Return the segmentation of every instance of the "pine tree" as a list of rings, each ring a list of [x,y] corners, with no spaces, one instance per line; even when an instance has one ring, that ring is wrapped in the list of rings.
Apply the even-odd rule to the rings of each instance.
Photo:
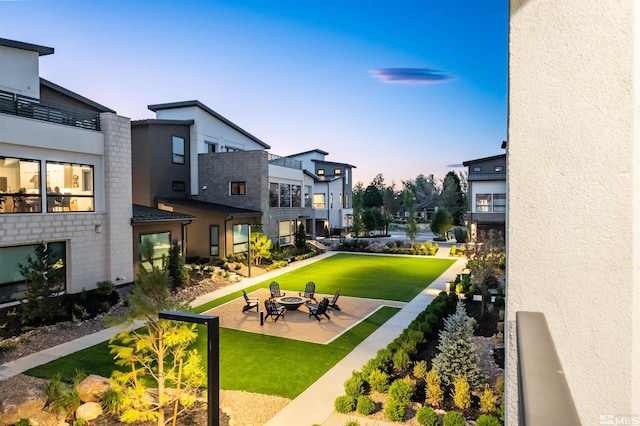
[[[34,247],[34,257],[27,255],[27,265],[18,264],[20,271],[26,282],[27,296],[21,307],[21,315],[24,322],[31,325],[48,324],[58,319],[64,315],[64,307],[60,295],[63,291],[64,277],[64,268],[54,256],[51,247],[45,243],[41,242]]]
[[[475,390],[483,383],[483,377],[479,365],[479,358],[473,343],[473,331],[476,323],[474,319],[468,316],[462,302],[458,301],[456,308],[456,312],[445,319],[444,329],[439,334],[439,343],[437,347],[440,351],[433,360],[433,366],[438,372],[444,384],[453,384],[458,375],[464,377]]]
[[[197,350],[188,350],[197,337],[197,330],[195,324],[158,319],[158,313],[163,310],[186,311],[190,310],[189,301],[172,301],[171,296],[171,279],[167,271],[151,264],[151,269],[140,268],[134,286],[128,299],[127,323],[132,324],[137,320],[144,320],[146,325],[137,329],[122,332],[110,340],[110,352],[114,355],[117,365],[124,367],[123,371],[114,371],[111,378],[114,389],[121,394],[124,407],[121,417],[121,421],[130,422],[155,420],[159,426],[165,425],[165,409],[173,406],[173,419],[182,411],[195,403],[195,390],[206,383],[206,376]],[[140,251],[145,259],[150,260],[153,253],[153,242],[146,240],[141,244]],[[157,398],[149,398],[144,385],[150,381],[157,384]],[[174,387],[176,392],[169,392],[168,387]]]
[[[169,274],[172,280],[172,288],[178,288],[184,286],[188,281],[188,273],[184,266],[185,266],[185,262],[181,252],[181,248],[177,240],[174,240],[170,249],[169,253],[168,266],[167,266]]]

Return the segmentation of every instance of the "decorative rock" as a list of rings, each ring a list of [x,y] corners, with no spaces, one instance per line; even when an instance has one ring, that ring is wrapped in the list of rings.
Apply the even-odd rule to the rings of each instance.
[[[94,374],[88,376],[83,380],[80,383],[77,388],[81,402],[99,402],[102,394],[111,389],[111,385],[108,379]]]
[[[384,247],[380,242],[376,241],[373,242],[368,245],[368,250],[372,252],[379,253],[385,252],[384,251]]]
[[[93,420],[102,415],[102,408],[100,404],[96,402],[88,402],[81,405],[76,411],[75,415],[76,419],[83,419],[87,421]]]
[[[35,417],[42,412],[47,400],[46,394],[41,390],[33,388],[28,388],[17,392],[7,397],[4,401],[0,402],[0,426],[6,426],[15,424],[21,419]]]

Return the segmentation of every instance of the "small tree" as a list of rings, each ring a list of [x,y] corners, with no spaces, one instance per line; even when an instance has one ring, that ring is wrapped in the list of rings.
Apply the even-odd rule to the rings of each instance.
[[[435,212],[432,218],[431,223],[431,230],[437,235],[444,240],[448,239],[447,238],[447,233],[452,229],[453,225],[453,219],[450,213],[444,208],[440,206]]]
[[[197,350],[188,350],[197,337],[197,332],[195,324],[158,319],[158,313],[163,310],[189,311],[189,301],[173,301],[170,296],[171,279],[167,271],[151,264],[151,269],[140,268],[134,286],[128,299],[127,323],[132,325],[135,320],[145,320],[145,326],[131,331],[123,331],[110,340],[110,352],[115,356],[116,364],[126,368],[122,371],[113,371],[111,379],[112,385],[122,396],[123,412],[120,420],[127,422],[156,420],[158,426],[166,425],[171,419],[165,422],[165,409],[172,406],[174,425],[177,415],[195,402],[195,390],[206,383],[206,375],[201,365],[201,360]],[[144,258],[150,261],[153,254],[153,242],[146,240],[140,245],[140,252]],[[150,399],[145,385],[150,382],[157,383],[157,397]],[[176,391],[169,392],[167,386],[173,387]]]
[[[462,410],[469,408],[471,404],[471,399],[470,386],[467,380],[462,376],[458,376],[454,381],[454,389],[452,395],[453,401],[456,407]]]
[[[185,263],[179,242],[177,240],[173,240],[169,253],[168,265],[167,267],[169,275],[172,280],[172,287],[175,288],[183,287],[188,282],[189,276],[187,271],[185,268]]]
[[[271,249],[272,241],[261,231],[256,231],[251,233],[251,257],[255,265],[259,265],[263,259],[271,259]]]
[[[411,191],[405,190],[404,193],[404,204],[408,212],[406,233],[407,237],[411,242],[411,247],[413,248],[416,238],[418,231],[416,216],[415,204],[415,200],[414,195]]]
[[[45,324],[50,323],[64,315],[64,309],[60,295],[63,291],[64,277],[64,269],[62,263],[53,254],[52,249],[48,244],[41,242],[34,247],[34,257],[27,255],[27,265],[19,264],[20,272],[25,279],[27,295],[21,306],[21,316],[24,322],[31,325]]]
[[[505,244],[502,235],[491,229],[488,233],[481,232],[473,243],[467,245],[465,251],[467,259],[467,267],[470,272],[471,282],[480,288],[483,300],[482,304],[481,315],[484,316],[484,311],[486,303],[485,299],[486,287],[487,281],[495,277],[505,261]]]
[[[458,301],[456,308],[456,312],[445,319],[444,329],[439,334],[439,343],[437,347],[440,351],[433,359],[433,366],[438,372],[444,384],[453,384],[458,375],[463,377],[476,389],[482,384],[483,378],[479,365],[479,358],[473,343],[473,331],[476,323],[474,319],[468,316],[462,302]]]
[[[295,234],[295,246],[300,253],[302,253],[306,252],[307,247],[306,242],[306,233],[304,224],[301,222],[298,226],[298,227]]]

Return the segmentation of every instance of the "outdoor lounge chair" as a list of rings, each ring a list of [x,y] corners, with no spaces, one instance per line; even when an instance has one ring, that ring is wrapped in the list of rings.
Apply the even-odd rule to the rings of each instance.
[[[243,307],[242,311],[245,312],[251,309],[256,308],[256,312],[260,311],[259,310],[259,298],[257,297],[249,297],[244,289],[243,291],[242,289],[243,296],[245,300],[246,304]]]
[[[265,300],[266,317],[265,320],[270,316],[274,318],[274,322],[277,322],[278,318],[283,317],[286,311],[285,307],[277,304],[271,300],[267,299],[269,300]]]
[[[338,299],[340,295],[340,289],[338,289],[335,294],[330,301],[328,305],[328,308],[336,309],[337,310],[341,310],[340,308],[337,304]]]
[[[317,303],[317,301],[315,297],[314,298],[315,290],[315,283],[313,282],[308,282],[306,285],[304,293],[299,293],[300,296],[303,297],[307,298],[307,303],[310,299]]]
[[[270,288],[271,298],[281,297],[285,296],[286,293],[280,291],[279,283],[273,280],[270,284]]]
[[[327,310],[330,299],[324,298],[321,302],[315,305],[308,305],[309,311],[309,317],[313,316],[319,321],[321,320],[320,315],[324,315],[327,319],[331,319],[327,313]]]

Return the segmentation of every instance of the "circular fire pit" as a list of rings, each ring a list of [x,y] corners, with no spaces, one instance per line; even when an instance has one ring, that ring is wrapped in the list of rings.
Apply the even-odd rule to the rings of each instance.
[[[276,302],[284,306],[288,310],[296,310],[303,304],[307,301],[307,298],[298,296],[285,296],[276,298],[275,299]]]

